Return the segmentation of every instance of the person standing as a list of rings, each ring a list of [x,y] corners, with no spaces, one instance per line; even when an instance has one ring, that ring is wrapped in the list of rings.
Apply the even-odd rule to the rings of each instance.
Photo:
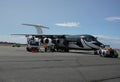
[[[56,44],[52,43],[50,49],[51,47],[51,51],[54,52],[55,50],[55,45]]]
[[[48,46],[48,44],[46,42],[44,45],[45,52],[47,52]]]

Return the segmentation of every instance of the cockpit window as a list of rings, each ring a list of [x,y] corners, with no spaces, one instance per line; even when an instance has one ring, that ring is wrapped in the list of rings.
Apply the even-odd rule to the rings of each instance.
[[[96,38],[92,37],[86,37],[84,38],[87,42],[96,41]]]
[[[30,45],[37,46],[39,45],[39,42],[30,42]]]

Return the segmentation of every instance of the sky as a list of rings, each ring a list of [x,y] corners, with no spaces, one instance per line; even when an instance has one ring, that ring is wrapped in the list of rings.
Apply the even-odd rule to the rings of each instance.
[[[23,33],[30,34],[35,34],[36,32],[35,28],[22,25],[21,24],[23,23],[38,24],[46,26],[50,28],[51,29],[43,29],[44,34],[69,34],[73,35],[80,34],[88,34],[93,35],[96,37],[98,37],[98,41],[99,40],[105,44],[108,44],[116,48],[120,48],[120,0],[0,0],[0,41],[15,42],[22,43],[26,43],[26,38],[22,36],[11,36],[11,34],[19,34]]]

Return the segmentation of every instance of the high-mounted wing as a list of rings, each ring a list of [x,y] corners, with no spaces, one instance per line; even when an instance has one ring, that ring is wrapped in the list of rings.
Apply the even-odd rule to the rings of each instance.
[[[43,37],[50,38],[64,38],[65,35],[58,35],[54,34],[56,35],[46,34],[10,34],[13,35],[17,35],[29,37],[29,36],[33,36],[37,38],[45,38]]]

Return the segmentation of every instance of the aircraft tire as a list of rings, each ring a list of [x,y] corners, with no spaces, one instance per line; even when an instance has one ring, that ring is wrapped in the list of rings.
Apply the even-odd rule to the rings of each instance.
[[[114,55],[116,56],[113,56],[113,58],[118,58],[118,55]]]
[[[94,55],[98,55],[98,52],[96,51],[94,51]]]
[[[64,49],[65,52],[69,52],[69,49],[67,48]]]
[[[107,56],[105,52],[103,52],[103,56],[106,57]]]
[[[31,51],[27,46],[26,50],[29,52]]]

